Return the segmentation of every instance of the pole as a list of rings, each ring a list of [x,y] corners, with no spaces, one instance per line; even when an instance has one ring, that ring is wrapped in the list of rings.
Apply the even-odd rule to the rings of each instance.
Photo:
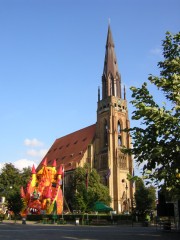
[[[126,192],[126,211],[128,211],[128,207],[127,196],[127,188],[128,190],[127,181],[126,184],[126,188],[125,186]]]
[[[63,198],[62,211],[62,220],[64,216],[63,214],[64,208],[64,191],[65,179],[65,175],[64,166],[63,168]]]

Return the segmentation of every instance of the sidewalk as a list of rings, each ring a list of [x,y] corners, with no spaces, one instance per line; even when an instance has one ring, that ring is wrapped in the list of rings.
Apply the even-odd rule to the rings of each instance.
[[[53,223],[44,223],[37,221],[28,221],[28,220],[24,222],[23,220],[15,220],[17,221],[13,220],[2,220],[4,221],[0,222],[0,225],[4,224],[19,225],[37,225],[41,226],[39,225],[43,226],[41,225],[45,226],[43,225],[54,226],[73,226],[76,224],[74,223],[61,224]]]
[[[4,224],[2,223],[9,224],[22,224],[22,220],[15,220],[17,221],[13,220],[3,220],[0,224]],[[31,225],[37,224],[37,222],[33,221],[26,221],[26,224]]]
[[[180,232],[180,230],[175,228],[173,228],[169,231],[167,231],[163,230],[163,228],[157,225],[153,225],[153,224],[148,226],[148,227],[143,226],[142,223],[133,223],[133,225],[125,224],[118,224],[112,225],[114,224],[102,225],[95,225],[89,224],[91,225],[86,225],[76,224],[75,222],[65,223],[67,224],[49,223],[45,223],[37,221],[25,221],[25,223],[21,220],[16,220],[16,223],[15,220],[3,220],[3,222],[0,222],[0,226],[3,225],[11,225],[11,226],[15,225],[24,226],[22,225],[31,226],[59,226],[70,227],[74,226],[89,227],[87,226],[96,227],[112,227],[123,228],[137,229],[141,229],[148,230],[153,229],[157,231],[168,232]]]

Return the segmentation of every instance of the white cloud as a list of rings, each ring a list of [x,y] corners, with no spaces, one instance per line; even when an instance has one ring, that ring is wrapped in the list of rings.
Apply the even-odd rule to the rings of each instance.
[[[35,169],[37,167],[37,163],[31,160],[25,159],[22,159],[18,160],[12,163],[15,167],[15,168],[19,168],[17,169],[22,170],[24,168],[29,167],[33,168],[32,167],[34,163]]]
[[[43,143],[35,138],[31,139],[28,139],[28,138],[24,140],[24,144],[27,146],[31,146],[36,147],[43,146]]]
[[[35,168],[36,168],[38,164],[34,161],[26,159],[20,159],[14,162],[11,162],[11,164],[13,164],[15,168],[20,169],[18,170],[23,170],[23,168],[31,167],[31,169],[34,163]],[[6,163],[0,163],[0,172],[1,170],[4,166]]]
[[[44,146],[43,142],[40,141],[35,138],[31,139],[26,138],[24,141],[24,145],[27,147],[26,152],[24,156],[24,158],[18,160],[13,162],[11,162],[17,169],[21,170],[26,167],[32,167],[34,163],[35,167],[37,167],[38,164],[46,154],[48,150],[49,149],[42,148],[43,144]],[[1,162],[0,163],[0,172],[6,163],[2,162]],[[35,160],[29,160],[29,158],[31,159],[31,158]],[[37,147],[39,148],[36,148]]]
[[[44,157],[48,150],[46,149],[42,149],[38,150],[34,149],[29,149],[28,151],[27,149],[27,153],[26,151],[27,155],[34,157],[40,157],[40,158]]]

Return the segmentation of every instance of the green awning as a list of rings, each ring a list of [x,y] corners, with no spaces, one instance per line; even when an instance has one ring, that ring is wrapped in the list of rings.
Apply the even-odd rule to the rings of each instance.
[[[96,202],[94,205],[93,210],[99,212],[107,212],[112,211],[114,210],[110,207],[101,202]]]

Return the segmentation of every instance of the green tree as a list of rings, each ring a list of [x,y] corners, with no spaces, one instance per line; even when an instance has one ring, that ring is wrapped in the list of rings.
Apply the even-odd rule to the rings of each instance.
[[[19,192],[21,186],[26,186],[28,181],[29,181],[31,174],[31,168],[29,167],[25,168],[21,171],[15,167],[12,163],[8,163],[6,164],[5,164],[1,171],[0,176],[0,194],[6,197],[7,198],[9,194],[17,192]]]
[[[149,211],[155,210],[156,204],[156,198],[155,187],[151,186],[149,187],[145,187],[143,180],[139,178],[138,182],[137,180],[136,183],[135,201],[136,203],[136,210],[140,215],[144,216],[146,212],[151,212]]]
[[[6,164],[5,164],[1,171],[0,176],[0,197],[3,196],[6,198],[6,202],[9,210],[11,210],[14,212],[15,216],[19,213],[22,208],[22,203],[20,195],[20,190],[21,186],[26,186],[27,183],[31,175],[31,169],[29,168],[24,168],[21,172],[19,169],[15,168],[13,164],[9,163],[8,163]]]
[[[7,199],[9,195],[15,193],[19,191],[21,183],[20,172],[19,170],[15,168],[13,164],[9,163],[5,164],[1,171],[0,178],[0,190],[1,196],[5,196],[6,198]]]
[[[164,59],[157,64],[160,69],[160,76],[156,76],[150,75],[148,79],[151,83],[155,85],[159,91],[164,94],[169,103],[168,105],[162,104],[162,106],[155,102],[153,97],[148,90],[147,83],[144,83],[141,88],[131,87],[133,100],[131,102],[135,108],[132,119],[137,120],[141,120],[141,127],[136,127],[129,129],[133,140],[133,149],[127,151],[134,155],[136,161],[139,165],[143,163],[144,165],[143,170],[143,174],[148,176],[149,179],[158,181],[159,185],[166,183],[166,188],[171,190],[179,188],[180,178],[180,166],[179,162],[180,156],[180,32],[174,35],[167,32],[166,37],[162,45]]]
[[[30,180],[31,174],[31,168],[29,167],[25,167],[27,168],[23,168],[23,169],[20,173],[21,182],[20,180],[21,186],[26,187],[29,180]]]
[[[8,197],[7,201],[7,205],[8,209],[14,213],[15,220],[16,222],[17,217],[22,209],[23,207],[23,203],[22,199],[20,195],[20,193],[16,192],[17,193],[10,194]]]
[[[109,192],[107,187],[100,183],[100,177],[96,170],[94,169],[90,169],[87,164],[83,167],[79,167],[75,170],[74,175],[72,181],[72,186],[71,190],[70,190],[72,194],[71,197],[73,199],[72,202],[73,209],[81,210],[83,212],[92,210],[93,206],[96,201],[101,201],[108,205],[111,201],[111,199],[109,195]]]

